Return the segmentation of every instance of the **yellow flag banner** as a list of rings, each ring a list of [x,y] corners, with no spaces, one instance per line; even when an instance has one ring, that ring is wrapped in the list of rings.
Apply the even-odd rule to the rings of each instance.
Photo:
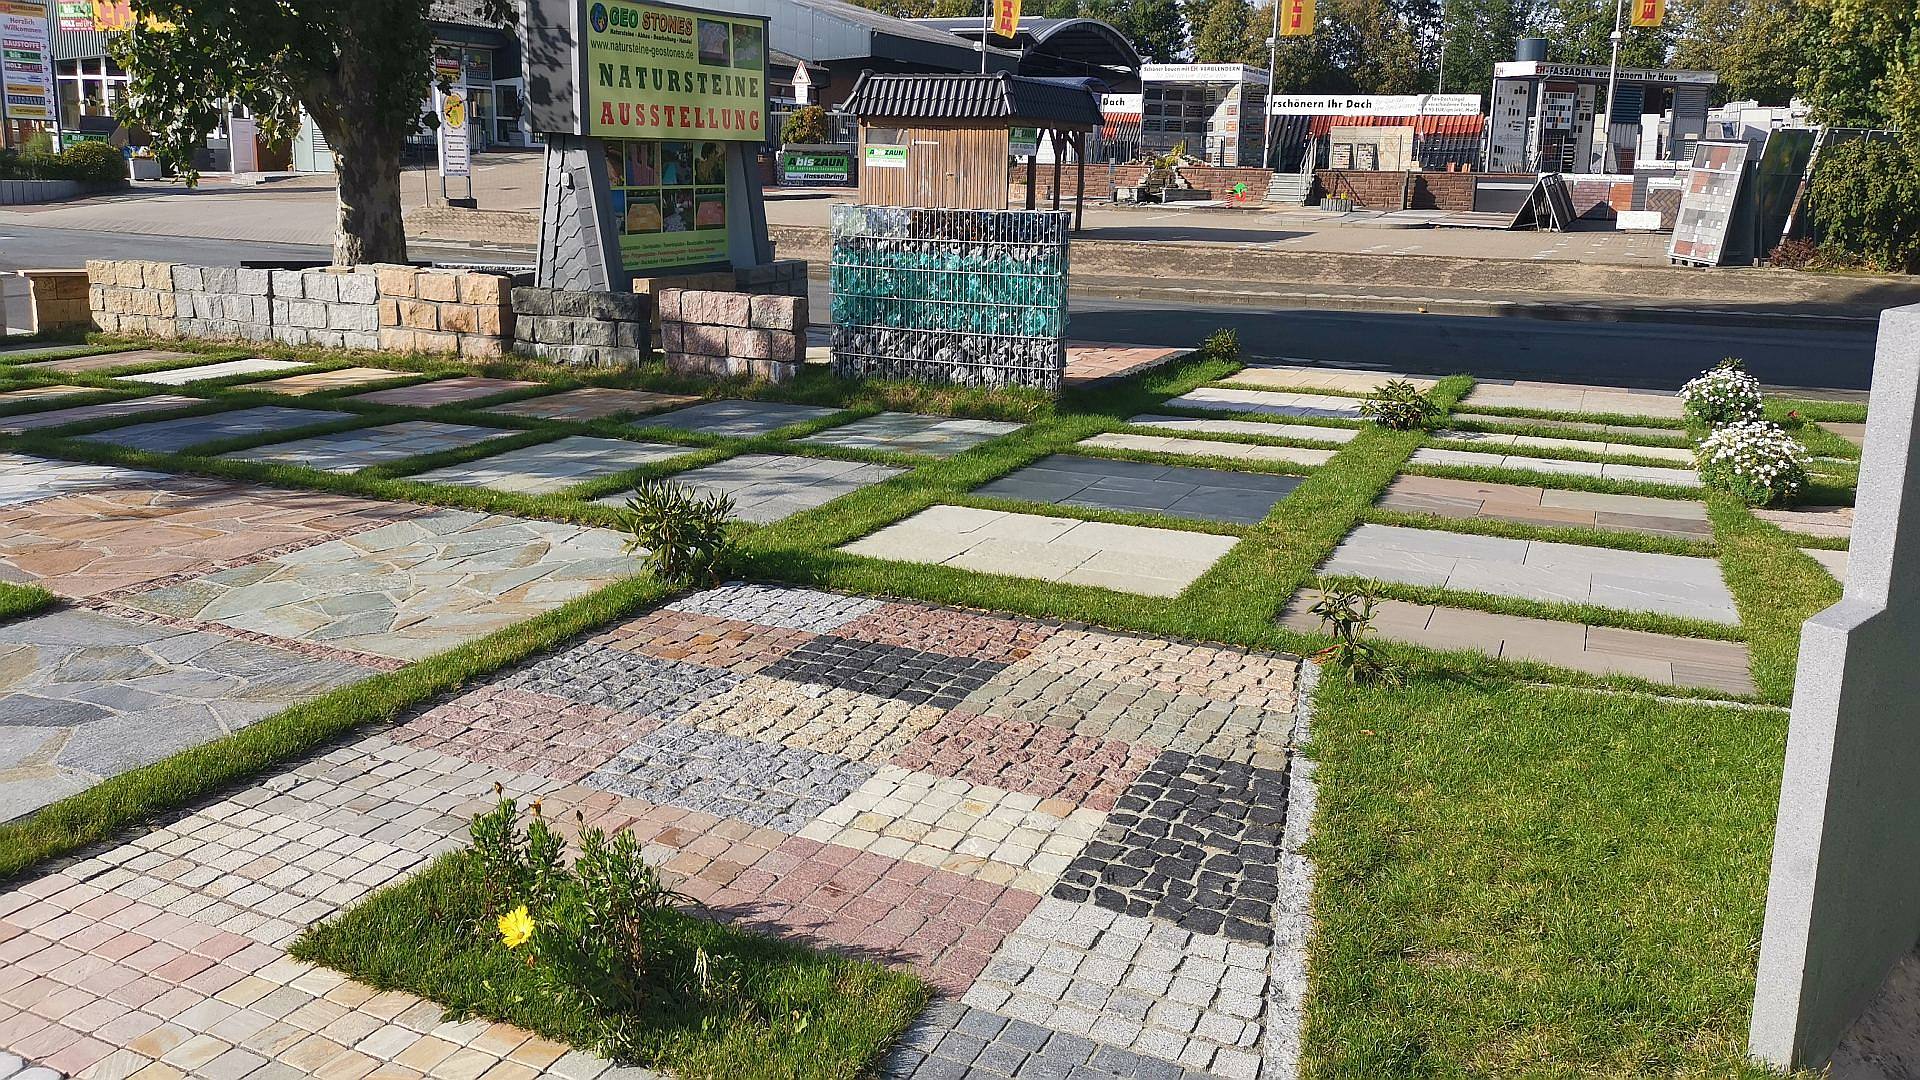
[[[1021,0],[994,0],[992,32],[995,36],[1005,39],[1012,39],[1016,36],[1021,13]]]
[[[1315,0],[1276,0],[1281,4],[1280,37],[1299,37],[1310,36],[1314,33],[1315,17]]]
[[[1657,27],[1662,25],[1666,8],[1666,0],[1632,0],[1631,26],[1636,27]]]

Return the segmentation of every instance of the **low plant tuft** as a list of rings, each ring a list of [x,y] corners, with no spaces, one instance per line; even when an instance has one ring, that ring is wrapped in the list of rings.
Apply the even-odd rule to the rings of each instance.
[[[1336,639],[1334,644],[1314,656],[1344,673],[1350,682],[1358,684],[1391,684],[1398,681],[1377,647],[1366,636],[1373,632],[1372,618],[1379,601],[1370,588],[1344,588],[1330,587],[1322,583],[1317,600],[1310,609]]]
[[[1733,422],[1717,428],[1702,441],[1696,453],[1700,477],[1707,486],[1734,495],[1750,506],[1777,505],[1798,496],[1808,483],[1810,460],[1805,448],[1779,425],[1764,420]]]
[[[1743,361],[1729,356],[1719,362],[1715,367],[1683,385],[1680,391],[1686,413],[1690,418],[1712,427],[1733,423],[1758,420],[1763,413],[1763,398],[1759,381],[1744,369]]]
[[[641,554],[643,563],[662,581],[675,585],[705,585],[719,582],[735,554],[736,542],[728,527],[735,507],[730,497],[722,493],[701,494],[691,487],[659,479],[642,480],[627,504],[623,527],[628,534],[627,552]]]
[[[1396,379],[1385,383],[1360,407],[1361,415],[1385,428],[1404,431],[1424,428],[1437,419],[1443,412],[1429,393],[1421,390],[1411,381]]]

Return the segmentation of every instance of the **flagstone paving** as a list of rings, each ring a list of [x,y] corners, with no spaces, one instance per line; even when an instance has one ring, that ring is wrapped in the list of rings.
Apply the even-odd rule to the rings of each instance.
[[[1407,381],[1420,390],[1429,390],[1439,382],[1438,378],[1371,369],[1351,369],[1279,364],[1253,364],[1227,377],[1224,382],[1279,389],[1319,389],[1358,395],[1373,395],[1388,381]]]
[[[332,391],[396,379],[415,374],[406,371],[354,366],[289,376],[246,384],[246,389],[295,396]]]
[[[1129,433],[1104,433],[1081,441],[1078,445],[1087,447],[1169,454],[1222,457],[1240,460],[1312,466],[1324,464],[1334,456],[1334,451],[1322,449],[1265,445]]]
[[[695,595],[500,674],[385,731],[367,735],[0,894],[0,1049],[121,1077],[153,1063],[194,1075],[641,1076],[503,1024],[443,1021],[441,1007],[285,958],[280,949],[301,931],[462,843],[469,818],[494,803],[494,782],[570,830],[577,809],[588,823],[632,831],[671,886],[717,916],[747,927],[916,969],[944,993],[884,1064],[888,1076],[1261,1077],[1275,905],[1286,902],[1269,848],[1284,823],[1294,659],[1038,621],[797,589],[737,584]],[[1014,697],[1026,680],[1091,658],[1112,696],[1152,699],[1185,673],[1199,689],[1282,707],[1269,728],[1277,767],[1235,763],[1238,736],[1223,730],[1217,756],[1152,743],[1153,726],[1095,743],[1065,711],[1023,727],[987,722],[997,692],[980,683],[963,710],[940,706],[955,674],[988,665]],[[816,653],[785,676],[708,666],[793,656],[829,637],[923,658],[951,641],[945,661],[900,665],[900,680],[874,679],[877,655],[856,646]],[[747,682],[793,711],[814,700],[802,723],[760,727],[719,705]],[[598,705],[575,699],[615,672],[625,687]],[[702,651],[700,627],[731,635],[725,649]],[[818,750],[836,732],[860,757]],[[1169,838],[1176,849],[1131,871]],[[1089,758],[1062,782],[1058,762]],[[167,627],[183,640],[216,635]]]
[[[47,386],[35,386],[0,392],[0,406],[9,406],[44,400],[50,400],[84,394],[100,392],[98,388],[62,385],[49,385]]]
[[[149,396],[40,412],[21,414],[0,418],[0,433],[13,434],[134,415],[175,410],[205,404],[204,399],[167,394],[155,394]]]
[[[673,394],[604,387],[584,387],[485,408],[484,412],[545,419],[587,421],[645,413],[700,402],[699,395]]]
[[[15,365],[22,370],[49,371],[64,373],[86,373],[181,360],[202,359],[202,354],[149,349],[136,349],[102,353]]]
[[[233,459],[301,465],[332,472],[350,472],[468,446],[517,434],[511,430],[429,421],[407,421],[374,427],[363,428],[243,449],[221,456]]]
[[[1685,417],[1683,401],[1674,392],[1631,388],[1522,380],[1478,380],[1462,401],[1462,405],[1554,412],[1653,417],[1663,419],[1681,419]]]
[[[711,402],[644,418],[633,422],[634,426],[675,428],[718,437],[753,438],[793,425],[819,420],[836,414],[840,409],[775,402],[728,399]]]
[[[199,623],[211,623],[349,652],[402,660],[419,660],[531,617],[639,571],[637,560],[623,553],[624,537],[608,530],[441,509],[239,567],[217,571],[123,598],[124,606]]]
[[[109,443],[133,449],[161,452],[176,452],[198,444],[354,419],[356,414],[334,411],[301,409],[275,406],[263,406],[117,427],[83,436],[84,440]]]
[[[62,596],[79,598],[100,596],[178,576],[232,566],[389,524],[419,514],[422,508],[332,494],[246,486],[222,481],[102,469],[98,484],[0,510],[0,579],[38,584]],[[71,465],[68,470],[97,468]]]
[[[1408,458],[1409,464],[1506,469],[1566,475],[1583,476],[1684,487],[1701,487],[1702,483],[1696,470],[1687,469],[1556,459],[1421,446]]]
[[[669,476],[670,481],[703,492],[725,494],[733,500],[736,519],[757,523],[771,523],[824,504],[843,495],[897,476],[908,470],[871,463],[780,455],[747,454]],[[625,505],[627,493],[595,500],[602,505]]]
[[[1129,511],[1149,511],[1173,516],[1251,525],[1263,520],[1275,505],[1302,482],[1301,477],[1055,454],[976,489],[976,494],[1060,505]]]
[[[97,489],[142,484],[164,479],[164,475],[121,468],[51,460],[22,454],[0,453],[0,506],[13,506],[58,496]]]
[[[1419,586],[1432,586],[1547,602],[1589,604],[1625,611],[1658,613],[1737,626],[1739,614],[1714,559],[1368,524],[1357,526],[1319,569],[1327,575],[1348,575]]]
[[[1206,386],[1168,399],[1162,404],[1169,407],[1191,409],[1196,411],[1261,413],[1275,415],[1357,420],[1363,418],[1360,409],[1363,399],[1332,395],[1239,389],[1235,388]]]
[[[1756,692],[1749,671],[1748,648],[1742,643],[1675,636],[1383,599],[1376,608],[1373,626],[1380,638],[1445,650],[1472,649],[1500,659],[1540,662],[1599,675],[1629,675],[1666,685],[1707,688],[1743,694]],[[1297,595],[1281,613],[1280,625],[1305,633],[1327,633],[1321,619],[1309,612],[1316,595],[1310,592]]]
[[[310,362],[290,361],[262,358],[248,358],[120,377],[124,381],[156,385],[177,386],[240,375],[295,371],[312,366]]]
[[[1236,537],[938,504],[838,549],[848,553],[898,561],[941,564],[978,572],[1094,586],[1154,596],[1177,596],[1237,544]]]
[[[889,412],[884,412],[803,438],[798,441],[846,448],[918,454],[945,458],[1020,429],[1025,425],[1016,423]]]
[[[465,402],[496,396],[507,392],[535,388],[546,384],[536,382],[473,376],[463,376],[439,379],[351,396],[351,400],[373,404],[426,407]]]
[[[1642,458],[1690,464],[1695,460],[1692,450],[1687,448],[1647,446],[1627,443],[1543,437],[1509,433],[1445,429],[1432,432],[1432,439],[1492,446],[1506,446],[1575,451],[1613,457]]]
[[[1402,474],[1389,484],[1375,504],[1382,509],[1460,519],[1490,519],[1544,526],[1570,526],[1674,536],[1689,539],[1711,540],[1713,530],[1705,504],[1699,502]]]
[[[582,436],[568,436],[549,442],[511,450],[484,458],[408,476],[421,482],[477,486],[527,494],[548,494],[597,478],[623,472],[688,453],[689,447]]]
[[[304,656],[295,650],[159,623],[133,621],[100,611],[65,609],[0,625],[0,821],[19,815],[89,784],[225,735],[285,708],[375,673],[370,667]]]
[[[1755,508],[1752,512],[1757,518],[1771,523],[1787,531],[1818,537],[1849,538],[1854,520],[1854,506],[1798,506],[1784,509]]]
[[[1290,424],[1274,421],[1224,420],[1152,414],[1140,414],[1129,418],[1128,424],[1156,427],[1193,435],[1232,434],[1336,444],[1344,444],[1358,436],[1360,428],[1322,425]]]

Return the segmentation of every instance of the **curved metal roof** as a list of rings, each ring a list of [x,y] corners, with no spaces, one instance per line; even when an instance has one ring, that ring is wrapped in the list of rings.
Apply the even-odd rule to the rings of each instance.
[[[1040,126],[1081,130],[1097,127],[1101,122],[1100,100],[1086,79],[1037,78],[1001,72],[984,75],[970,74],[893,75],[863,72],[843,107],[864,121],[870,118],[886,119],[1005,122],[1028,121]]]
[[[1023,54],[1021,74],[1044,74],[1067,68],[1086,70],[1098,69],[1131,76],[1139,70],[1142,60],[1126,37],[1112,25],[1097,19],[1073,17],[1069,18],[1023,18],[1013,41],[1013,46]],[[978,40],[989,34],[980,17],[919,19],[915,21],[970,40]]]

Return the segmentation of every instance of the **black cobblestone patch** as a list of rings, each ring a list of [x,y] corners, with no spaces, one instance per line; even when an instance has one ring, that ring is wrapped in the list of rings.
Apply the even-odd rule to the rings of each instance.
[[[958,1080],[962,1078],[1011,1078],[1015,1080],[1210,1080],[1211,1075],[1097,1043],[1090,1039],[953,1002],[936,1002],[906,1031],[879,1067],[878,1075],[886,1080]]]
[[[1072,862],[1052,891],[1055,897],[1075,902],[1089,902],[1128,915],[1160,918],[1195,933],[1217,934],[1238,940],[1270,945],[1287,795],[1286,772],[1242,764],[1211,756],[1166,752],[1120,797],[1101,831]]]
[[[848,690],[943,708],[953,708],[1008,666],[1000,662],[958,657],[832,635],[820,635],[759,672],[763,676]]]

